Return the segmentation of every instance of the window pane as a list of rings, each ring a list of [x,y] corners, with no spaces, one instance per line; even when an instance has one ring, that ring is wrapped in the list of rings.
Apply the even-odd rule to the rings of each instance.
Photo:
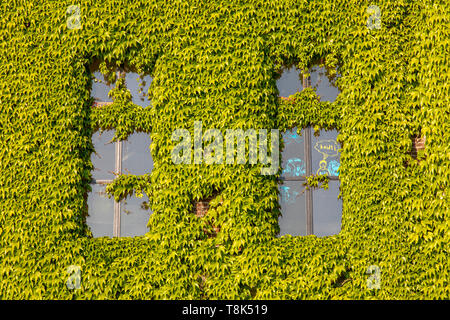
[[[96,184],[91,184],[92,190],[88,195],[88,209],[89,215],[86,220],[87,224],[92,232],[94,237],[101,237],[105,236],[112,237],[113,235],[114,201],[113,197],[109,200],[105,191],[106,185]]]
[[[314,234],[320,237],[330,235],[339,234],[341,227],[342,205],[342,200],[338,199],[339,191],[339,181],[329,181],[329,189],[327,190],[317,188],[313,190],[313,224]]]
[[[115,143],[110,141],[114,138],[114,131],[103,131],[101,134],[99,130],[93,134],[92,139],[93,144],[95,152],[92,152],[91,157],[91,161],[94,167],[92,174],[92,178],[98,180],[111,180],[115,178],[113,173],[115,170]]]
[[[112,100],[108,95],[109,91],[113,88],[112,84],[108,85],[106,80],[101,72],[97,71],[93,73],[93,77],[98,81],[93,80],[92,82],[91,97],[95,99],[97,103],[98,102],[112,102]]]
[[[132,96],[132,102],[137,105],[144,107],[150,106],[150,102],[148,99],[148,95],[147,95],[152,79],[148,74],[141,80],[139,74],[131,72],[127,72],[125,77],[125,81],[127,88],[130,92]]]
[[[298,177],[306,175],[306,166],[304,154],[304,130],[301,131],[301,135],[297,133],[297,128],[293,128],[292,130],[286,131],[283,135],[284,149],[282,153],[282,177]]]
[[[123,200],[121,208],[121,237],[126,237],[141,236],[150,230],[148,230],[147,226],[151,212],[148,206],[148,197],[145,195],[141,198],[136,197],[134,193],[133,195]]]
[[[285,181],[279,188],[280,193],[279,198],[279,204],[280,202],[282,216],[279,217],[280,236],[288,234],[293,236],[306,235],[306,223],[305,188],[302,181]]]
[[[294,66],[287,70],[284,70],[281,76],[277,81],[277,86],[279,93],[279,97],[287,97],[296,93],[303,89],[301,80],[302,78],[301,72]]]
[[[333,85],[330,81],[327,76],[325,67],[313,66],[310,72],[311,87],[316,88],[316,92],[319,97],[321,101],[327,101],[334,102],[337,97],[339,93],[339,89]],[[338,77],[339,75],[335,76]]]
[[[325,174],[333,176],[338,176],[338,171],[340,164],[340,153],[338,150],[341,148],[339,143],[336,140],[338,133],[336,130],[327,131],[323,130],[319,130],[319,136],[314,136],[314,130],[311,130],[312,134],[311,143],[312,141],[312,163],[313,173],[318,175],[321,174]]]
[[[149,147],[150,147],[151,141],[149,134],[145,133],[134,133],[128,137],[127,141],[123,141],[123,148],[122,173],[126,174],[141,175],[152,172],[153,167],[153,162],[151,154]]]

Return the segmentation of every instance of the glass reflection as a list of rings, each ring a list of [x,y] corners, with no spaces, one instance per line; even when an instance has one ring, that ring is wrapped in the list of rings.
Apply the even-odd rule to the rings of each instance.
[[[145,108],[151,104],[150,100],[148,100],[148,90],[152,81],[152,79],[148,74],[142,78],[137,73],[131,72],[127,72],[125,78],[126,87],[130,92],[132,96],[132,102],[137,105],[139,105]]]
[[[338,199],[339,191],[339,181],[329,181],[329,189],[327,190],[317,188],[313,190],[313,224],[314,234],[320,237],[338,234],[341,228],[342,206],[342,200]]]
[[[311,68],[310,75],[311,86],[316,89],[316,92],[319,97],[321,101],[327,101],[331,102],[335,101],[339,93],[338,88],[334,84],[335,81],[330,81],[327,75],[327,71],[325,67],[315,66]],[[339,74],[335,76],[339,78]]]
[[[285,181],[279,188],[280,195],[279,197],[279,201],[281,208],[282,216],[279,217],[280,236],[288,234],[293,236],[306,235],[306,209],[305,202],[306,204],[303,182],[299,181]]]
[[[151,140],[149,134],[140,132],[142,133],[135,133],[129,136],[127,140],[123,142],[123,155],[122,166],[124,174],[143,175],[151,172],[153,168],[153,162],[151,154],[150,149]]]
[[[148,221],[152,212],[148,206],[148,197],[144,194],[143,198],[138,198],[134,193],[133,195],[123,200],[122,205],[122,211],[120,217],[120,235],[123,237],[131,237],[142,236],[148,232],[148,226],[147,228]]]
[[[106,185],[98,184],[91,184],[92,190],[88,195],[88,209],[89,214],[86,220],[87,224],[92,232],[94,237],[101,237],[105,236],[112,237],[113,235],[113,225],[114,203],[114,198],[109,199],[105,191]]]
[[[298,92],[303,90],[302,82],[302,75],[300,70],[299,70],[294,66],[286,70],[284,70],[280,78],[276,82],[280,97],[288,97]]]
[[[110,102],[114,101],[108,96],[109,91],[113,88],[113,85],[109,83],[102,73],[99,71],[97,71],[93,73],[94,80],[92,81],[91,96],[91,97],[95,99],[96,102]]]
[[[142,198],[136,197],[134,193],[132,196],[127,198],[128,199],[123,200],[121,218],[121,236],[126,237],[141,236],[148,232],[149,230],[147,226],[150,216],[152,212],[148,206],[148,197],[144,194]]]
[[[93,146],[95,151],[91,153],[91,161],[94,167],[92,174],[92,178],[96,180],[111,180],[115,178],[113,173],[115,169],[115,142],[111,142],[114,136],[114,132],[112,129],[111,131],[95,132],[92,137]]]

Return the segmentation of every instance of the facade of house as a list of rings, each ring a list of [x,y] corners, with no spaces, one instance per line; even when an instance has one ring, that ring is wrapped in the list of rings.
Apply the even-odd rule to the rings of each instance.
[[[450,140],[448,29],[450,6],[429,1],[387,1],[377,5],[355,1],[183,1],[137,0],[85,1],[77,3],[45,1],[20,5],[1,3],[0,56],[0,299],[10,299],[448,299]]]

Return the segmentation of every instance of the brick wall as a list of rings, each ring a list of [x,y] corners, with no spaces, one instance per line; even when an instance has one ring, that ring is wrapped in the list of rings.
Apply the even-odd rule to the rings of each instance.
[[[419,158],[418,157],[419,152],[424,150],[425,148],[425,144],[426,140],[425,137],[413,137],[412,140],[412,145],[411,156],[415,159]]]

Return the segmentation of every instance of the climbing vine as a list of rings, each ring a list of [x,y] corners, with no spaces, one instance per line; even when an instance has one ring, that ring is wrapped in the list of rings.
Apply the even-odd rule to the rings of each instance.
[[[253,0],[249,1],[113,0],[43,1],[1,1],[0,13],[0,299],[415,299],[420,298],[449,299],[449,200],[450,188],[449,29],[450,6],[448,2],[407,0],[382,2],[356,1]],[[179,127],[193,131],[195,121],[202,121],[204,129],[279,129],[283,131],[294,128],[338,129],[341,144],[340,189],[343,205],[341,233],[333,236],[279,237],[278,175],[260,175],[261,164],[196,164],[176,165],[171,161],[172,132]],[[92,135],[97,130],[115,129],[115,139],[125,139],[136,131],[149,133],[154,169],[145,176],[121,175],[106,190],[117,199],[146,193],[152,211],[146,236],[131,238],[93,238],[85,220],[88,213],[86,195],[90,191]],[[105,73],[111,65],[130,65],[141,74],[150,74],[153,79],[148,93],[152,103],[147,109],[133,104],[121,77],[113,80],[112,104],[94,107],[90,94],[92,76],[89,67],[94,61],[105,61],[101,68]],[[335,102],[322,102],[311,87],[286,99],[279,99],[275,79],[280,67],[293,64],[306,71],[320,58],[331,71],[338,67],[341,76],[335,81],[341,92]],[[411,138],[419,133],[426,137],[426,147],[420,161],[410,161]],[[207,215],[201,217],[194,215],[194,201],[212,197]],[[380,289],[367,287],[372,265],[380,271]],[[312,177],[311,184],[325,182]]]

